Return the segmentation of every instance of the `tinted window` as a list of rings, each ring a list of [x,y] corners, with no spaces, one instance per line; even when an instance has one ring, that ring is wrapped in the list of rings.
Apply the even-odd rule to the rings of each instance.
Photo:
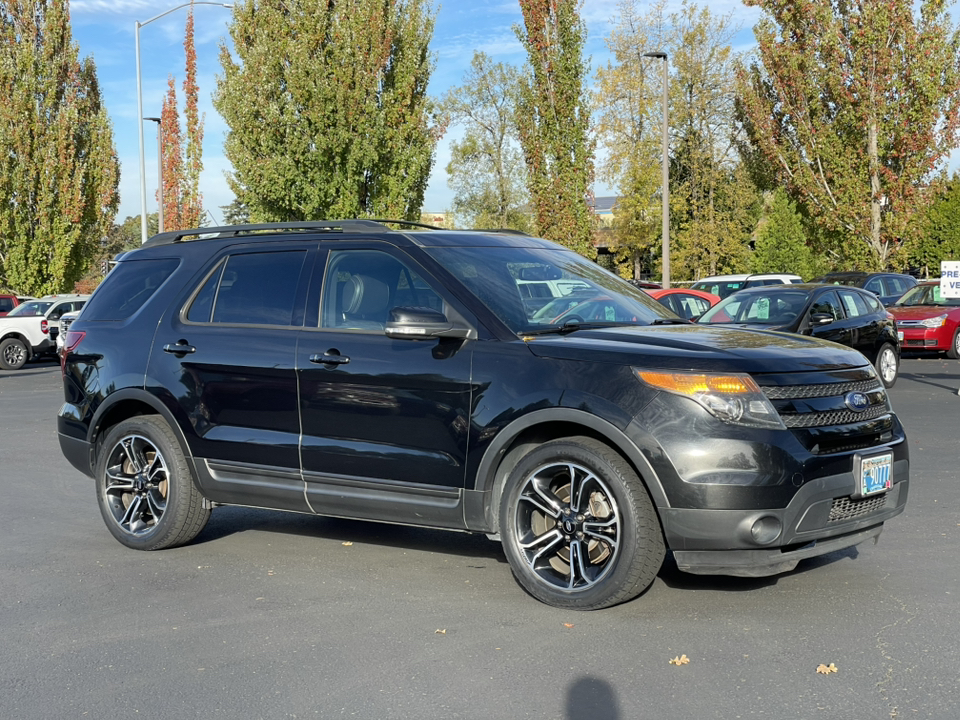
[[[865,289],[878,295],[883,295],[883,290],[881,280],[880,278],[874,278],[867,282],[864,286]]]
[[[830,292],[822,295],[815,300],[810,309],[810,314],[828,314],[835,320],[840,319],[842,316],[839,306],[839,302],[835,292]]]
[[[173,272],[179,264],[178,259],[149,259],[147,260],[133,260],[118,263],[91,297],[85,309],[83,319],[98,321],[117,321],[126,319],[139,310]]]
[[[14,306],[12,298],[4,298],[0,297],[0,312],[9,312]]]
[[[301,271],[306,253],[302,250],[267,253],[249,253],[230,256],[224,266],[216,296],[212,319],[215,323],[277,325],[292,325],[295,301]]]
[[[187,321],[205,323],[211,321],[212,311],[215,297],[225,263],[221,262],[209,276],[200,290],[195,296],[186,317]]]
[[[21,304],[15,308],[9,313],[8,317],[12,317],[19,316],[23,317],[28,316],[37,316],[42,315],[53,305],[52,301],[34,301]]]

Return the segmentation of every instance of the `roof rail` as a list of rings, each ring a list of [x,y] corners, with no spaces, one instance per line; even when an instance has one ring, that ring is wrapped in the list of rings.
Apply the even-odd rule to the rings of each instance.
[[[182,242],[186,240],[200,240],[279,231],[300,232],[318,231],[329,232],[392,232],[384,223],[390,223],[434,229],[440,229],[435,226],[403,220],[371,219],[351,219],[347,220],[283,222],[258,224],[247,224],[212,227],[204,227],[173,231],[155,235],[143,245],[161,245]]]

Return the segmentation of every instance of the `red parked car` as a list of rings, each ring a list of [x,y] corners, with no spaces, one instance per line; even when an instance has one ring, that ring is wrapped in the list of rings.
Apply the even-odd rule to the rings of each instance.
[[[24,296],[20,296],[11,294],[0,294],[0,316],[5,316],[12,310],[23,302],[32,298]]]
[[[960,298],[946,298],[941,296],[939,280],[924,281],[907,291],[897,302],[888,308],[889,312],[895,316],[898,328],[903,334],[901,345],[902,350],[945,353],[947,357],[955,359],[960,358]]]
[[[648,294],[680,317],[689,320],[696,319],[721,300],[719,296],[703,291],[677,287],[677,288],[645,290]]]

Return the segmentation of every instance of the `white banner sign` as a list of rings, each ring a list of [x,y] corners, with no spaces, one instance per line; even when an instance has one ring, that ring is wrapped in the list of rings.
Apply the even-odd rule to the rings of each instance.
[[[960,297],[960,261],[941,261],[941,270],[940,291],[941,297],[955,298]]]

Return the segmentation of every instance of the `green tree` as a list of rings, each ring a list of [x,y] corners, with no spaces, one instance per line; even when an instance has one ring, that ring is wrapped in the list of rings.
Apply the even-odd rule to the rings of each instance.
[[[925,276],[939,277],[941,260],[960,260],[960,173],[955,173],[949,180],[942,180],[934,185],[934,198],[924,217],[920,233],[910,244],[908,251],[912,266],[923,268]]]
[[[72,40],[67,0],[0,0],[0,154],[0,283],[34,295],[68,290],[84,274],[110,227],[117,208],[119,167],[109,118],[102,102],[93,58],[79,59],[78,47]]]
[[[819,269],[816,265],[812,251],[808,245],[802,217],[797,212],[794,204],[782,188],[772,193],[765,215],[756,231],[754,253],[751,259],[751,271],[757,273],[795,273],[806,279],[814,277]]]
[[[465,131],[462,140],[451,142],[451,161],[447,164],[448,183],[455,191],[454,210],[465,218],[468,227],[483,228],[503,227],[526,231],[530,230],[529,214],[524,207],[528,200],[525,188],[525,169],[517,141],[514,112],[521,75],[515,68],[494,62],[482,52],[475,52],[470,69],[464,77],[463,85],[452,89],[443,97],[443,111],[451,123],[463,126]]]
[[[227,179],[238,201],[246,206],[254,222],[381,216],[418,220],[442,127],[434,122],[433,106],[425,91],[434,62],[427,48],[434,28],[434,13],[427,0],[250,0],[236,7],[230,29],[235,59],[225,44],[221,45],[222,74],[213,103],[230,127],[224,149],[234,169]]]
[[[589,136],[590,110],[584,82],[588,69],[582,57],[587,28],[579,15],[577,0],[519,0],[525,27],[515,26],[514,31],[528,54],[530,73],[526,82],[522,83],[517,108],[518,131],[528,173],[528,185],[538,234],[567,246],[585,256],[594,258],[596,254],[591,244],[593,225],[590,210],[590,186],[593,180],[594,143]]]
[[[235,198],[230,204],[219,207],[223,212],[223,222],[227,225],[246,224],[250,223],[249,209],[243,203]]]
[[[738,71],[738,92],[746,128],[753,143],[805,213],[824,229],[829,245],[825,248],[839,264],[878,269],[903,262],[892,252],[913,233],[917,214],[927,202],[924,189],[949,151],[956,147],[960,107],[959,34],[952,24],[945,0],[890,0],[886,2],[798,0],[744,0],[767,13],[755,28],[760,61]]]

